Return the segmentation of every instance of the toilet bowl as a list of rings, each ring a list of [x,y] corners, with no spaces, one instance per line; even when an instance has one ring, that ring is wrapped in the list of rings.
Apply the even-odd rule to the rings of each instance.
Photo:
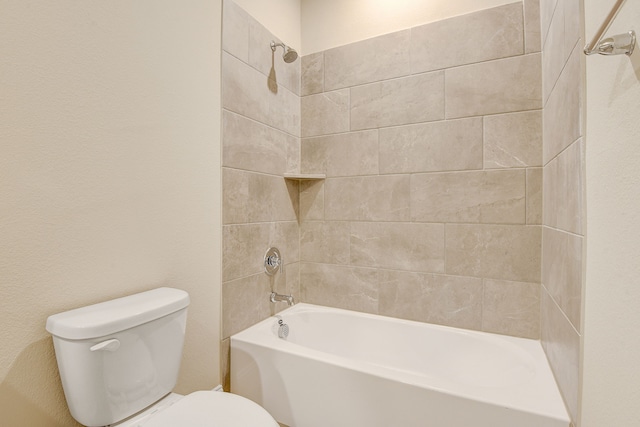
[[[185,396],[178,395],[173,393],[151,407],[134,416],[119,423],[111,425],[111,427],[179,427],[183,426],[200,427],[278,427],[278,423],[271,417],[269,413],[260,406],[248,399],[230,393],[214,391],[198,391]]]
[[[198,391],[185,396],[172,393],[177,381],[183,347],[189,298],[187,292],[171,288],[159,288],[153,290],[53,315],[47,319],[46,330],[52,334],[58,366],[67,404],[72,416],[80,423],[88,427],[112,426],[117,427],[278,427],[278,423],[259,405],[245,398],[228,393],[215,391]]]

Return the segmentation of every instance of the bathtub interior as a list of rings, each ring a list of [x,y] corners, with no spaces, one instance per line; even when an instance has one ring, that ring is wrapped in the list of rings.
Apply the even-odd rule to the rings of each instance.
[[[247,391],[247,395],[262,404],[275,401],[272,396],[274,388],[296,401],[298,406],[305,406],[299,395],[308,393],[308,384],[319,384],[331,376],[333,385],[343,383],[345,379],[363,382],[373,381],[379,387],[394,389],[399,383],[407,400],[419,395],[432,401],[448,396],[442,405],[450,405],[455,401],[464,401],[464,405],[506,408],[511,412],[531,414],[535,427],[543,426],[536,417],[551,419],[549,426],[569,426],[569,418],[541,347],[538,341],[434,325],[307,304],[298,304],[278,314],[288,324],[290,333],[286,340],[277,336],[277,318],[270,318],[232,337],[232,390],[242,392],[245,387],[235,383],[243,376],[243,381],[258,381],[260,390]],[[254,372],[248,377],[241,372],[246,361],[254,365]],[[299,409],[288,407],[285,417]],[[327,400],[314,393],[313,399]],[[332,393],[327,382],[326,393]]]

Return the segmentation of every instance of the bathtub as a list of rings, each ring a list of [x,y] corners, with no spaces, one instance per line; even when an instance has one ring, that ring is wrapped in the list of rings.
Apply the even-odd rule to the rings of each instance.
[[[231,337],[231,391],[263,405],[279,422],[295,427],[569,427],[570,421],[539,341],[452,328],[306,304],[298,304],[280,313],[281,319],[290,327],[287,339],[278,338],[278,318],[271,317]]]

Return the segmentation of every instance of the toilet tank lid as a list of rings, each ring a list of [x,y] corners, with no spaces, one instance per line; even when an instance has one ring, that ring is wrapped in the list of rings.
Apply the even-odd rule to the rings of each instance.
[[[189,296],[187,292],[177,289],[164,287],[68,311],[50,316],[46,323],[46,330],[53,335],[65,339],[76,340],[98,338],[134,327],[165,316],[185,308],[189,305]]]

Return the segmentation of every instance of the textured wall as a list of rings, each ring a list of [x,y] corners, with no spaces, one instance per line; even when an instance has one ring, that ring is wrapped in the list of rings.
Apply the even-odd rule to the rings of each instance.
[[[543,192],[544,196],[542,264],[541,327],[541,339],[561,391],[573,420],[577,422],[579,393],[581,316],[583,279],[584,213],[583,205],[584,183],[584,147],[582,115],[583,92],[582,39],[580,0],[542,0],[540,4],[543,50],[542,59],[544,108],[543,113]]]
[[[223,310],[222,348],[224,373],[228,364],[229,336],[273,314],[273,310],[286,308],[282,303],[275,307],[268,299],[271,290],[299,296],[298,285],[299,275],[298,182],[283,179],[284,172],[299,170],[300,99],[300,60],[290,64],[283,63],[281,47],[273,55],[269,43],[278,39],[248,13],[231,1],[225,1],[223,7],[223,54],[222,58],[223,118],[223,280],[222,290]],[[279,247],[285,263],[284,273],[271,277],[264,274],[263,257],[269,246]]]
[[[0,110],[0,200],[0,410],[2,426],[75,426],[68,412],[58,376],[51,338],[44,329],[47,316],[61,311],[160,286],[173,286],[187,290],[192,297],[184,359],[178,389],[185,392],[218,385],[220,265],[219,160],[219,58],[221,5],[217,2],[196,1],[188,8],[178,2],[139,1],[81,2],[74,1],[40,2],[3,0],[0,15],[0,72],[2,79]]]
[[[518,2],[361,41],[303,57],[301,98],[302,132],[301,171],[328,174],[324,182],[302,184],[300,199],[301,296],[304,301],[417,320],[534,338],[539,336],[542,150],[541,60],[539,34],[534,30],[538,24],[537,4]]]
[[[586,165],[588,233],[583,352],[583,383],[581,417],[581,427],[618,426],[635,426],[640,418],[640,387],[640,367],[638,363],[640,319],[640,262],[640,228],[638,198],[640,151],[639,147],[640,137],[640,50],[638,44],[631,58],[624,55],[613,57],[594,56],[586,58],[586,120],[586,136],[587,140]],[[640,31],[640,2],[627,1],[609,31],[609,35],[624,33],[632,29]],[[585,0],[586,35],[591,38],[614,3],[592,0]]]

